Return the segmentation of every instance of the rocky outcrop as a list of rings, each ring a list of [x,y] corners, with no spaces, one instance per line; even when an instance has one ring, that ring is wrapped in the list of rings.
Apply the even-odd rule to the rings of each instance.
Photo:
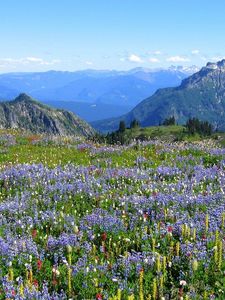
[[[55,109],[48,106],[44,105],[25,94],[20,94],[15,100],[8,102],[4,102],[0,103],[0,128],[16,128],[21,130],[25,130],[34,133],[40,133],[58,135],[75,135],[84,136],[88,137],[94,134],[94,129],[88,124],[71,112],[63,110]]]

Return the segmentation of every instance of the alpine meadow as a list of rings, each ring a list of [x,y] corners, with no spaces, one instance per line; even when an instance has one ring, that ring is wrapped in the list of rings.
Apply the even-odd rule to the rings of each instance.
[[[225,30],[224,14],[225,4],[223,0],[212,1],[120,0],[85,0],[49,1],[10,0],[0,3],[0,34],[1,38],[0,57],[0,300],[203,300],[225,300],[225,41],[221,38]]]

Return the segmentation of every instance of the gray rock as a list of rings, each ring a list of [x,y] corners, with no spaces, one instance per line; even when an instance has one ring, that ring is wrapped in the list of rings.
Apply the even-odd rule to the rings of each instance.
[[[75,135],[89,137],[95,133],[94,129],[87,123],[71,112],[63,110],[54,109],[46,105],[44,105],[25,94],[20,94],[15,100],[8,102],[4,102],[0,103],[0,128],[5,129],[11,129],[11,128],[23,130],[39,134],[49,134],[66,136],[71,135]]]

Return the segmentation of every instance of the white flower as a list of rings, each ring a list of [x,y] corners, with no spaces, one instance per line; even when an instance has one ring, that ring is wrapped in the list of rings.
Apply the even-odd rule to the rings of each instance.
[[[180,283],[181,286],[186,286],[187,282],[185,280],[181,280]]]

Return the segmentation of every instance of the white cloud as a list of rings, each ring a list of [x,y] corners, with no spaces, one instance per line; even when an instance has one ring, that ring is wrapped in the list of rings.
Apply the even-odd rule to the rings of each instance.
[[[212,57],[210,60],[214,62],[217,62],[222,60],[225,59],[225,57],[223,56],[214,56],[216,57]]]
[[[190,52],[192,53],[190,54],[197,55],[201,52],[199,51],[201,50],[195,49]]]
[[[85,64],[90,66],[93,65],[93,62],[89,61],[86,61]]]
[[[37,62],[42,63],[43,61],[43,59],[35,57],[27,57],[26,60],[30,62]]]
[[[59,59],[54,59],[50,62],[53,64],[56,64],[61,63],[61,60]]]
[[[203,56],[202,56],[199,58],[203,61],[207,61],[208,60],[207,57]]]
[[[152,57],[148,59],[149,62],[154,63],[159,63],[160,61],[160,60],[154,57]]]
[[[136,54],[131,54],[128,58],[129,61],[132,62],[138,63],[142,63],[143,61],[140,56],[134,55]]]
[[[41,58],[35,57],[26,57],[26,58],[22,60],[26,63],[33,63],[43,65],[53,65],[61,62],[60,60],[56,59],[50,60],[52,61],[47,61]]]
[[[155,55],[161,55],[163,53],[159,50],[155,51],[152,53]]]
[[[1,66],[26,65],[54,65],[61,62],[60,60],[56,59],[50,60],[52,61],[47,61],[43,59],[38,57],[34,57],[30,56],[31,57],[20,58],[16,59],[12,58],[4,58],[0,59],[0,62]]]
[[[172,63],[181,62],[189,62],[190,60],[190,59],[185,57],[179,56],[173,56],[166,59],[168,62],[174,62]]]

